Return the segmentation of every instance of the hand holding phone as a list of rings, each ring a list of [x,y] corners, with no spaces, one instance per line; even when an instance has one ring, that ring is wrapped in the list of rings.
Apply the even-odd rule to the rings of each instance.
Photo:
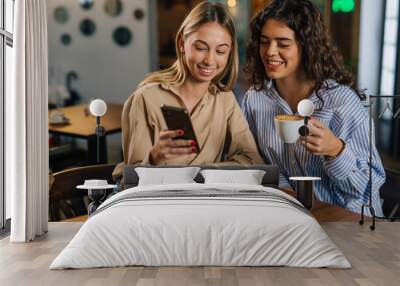
[[[166,160],[189,154],[197,153],[199,151],[194,140],[175,139],[183,135],[183,130],[168,130],[166,131],[161,131],[160,136],[158,141],[152,148],[150,152],[149,162],[153,165],[159,165],[165,163]]]
[[[168,130],[183,130],[183,135],[174,138],[177,139],[191,140],[195,141],[198,147],[198,142],[192,125],[190,117],[186,109],[172,106],[163,105],[160,107],[165,121],[168,128]]]
[[[198,152],[198,145],[190,119],[185,109],[168,106],[161,106],[162,111],[169,130],[160,132],[160,136],[156,145],[154,145],[150,153],[150,163],[154,165],[159,165],[163,163],[168,159],[191,154]]]

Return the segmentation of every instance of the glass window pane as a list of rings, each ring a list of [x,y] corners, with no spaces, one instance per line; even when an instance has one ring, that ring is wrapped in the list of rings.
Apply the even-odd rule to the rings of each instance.
[[[394,73],[387,70],[383,70],[382,72],[381,85],[381,94],[386,95],[393,95],[394,87]]]
[[[386,5],[386,17],[389,18],[396,18],[398,15],[399,4],[399,0],[387,0]]]
[[[3,153],[4,132],[3,131],[3,121],[2,121],[4,109],[3,104],[3,83],[4,85],[3,76],[3,70],[2,68],[4,60],[1,52],[0,55],[0,62],[2,66],[0,68],[0,162],[4,162]],[[4,175],[3,164],[1,164],[0,167],[0,228],[4,227],[4,222],[5,220],[3,215],[4,213],[3,211],[5,206],[4,199]],[[0,51],[4,50],[3,49],[4,43],[4,36],[0,34]]]
[[[386,0],[385,23],[384,38],[382,59],[381,80],[381,94],[388,95],[394,95],[395,72],[397,57],[397,50],[396,52],[397,42],[398,28],[399,0]]]
[[[395,45],[397,40],[397,28],[398,20],[396,19],[390,19],[385,21],[385,27],[384,42],[386,43]]]
[[[5,28],[7,32],[13,33],[13,29],[14,11],[14,0],[5,0]]]
[[[11,79],[12,74],[13,70],[13,62],[12,49],[11,47],[6,45],[6,57],[5,64],[6,62],[5,73],[5,98],[10,98],[12,90]],[[6,219],[10,218],[11,216],[11,207],[10,209],[11,203],[11,195],[10,190],[6,190],[6,195],[5,193],[6,201],[6,205],[5,203],[6,209],[5,211],[6,215]]]
[[[396,47],[392,45],[386,45],[384,46],[383,61],[383,68],[386,69],[393,71],[394,71],[395,67],[396,59]]]
[[[3,15],[2,10],[1,0],[0,1],[0,29],[4,28],[2,26],[2,19]]]

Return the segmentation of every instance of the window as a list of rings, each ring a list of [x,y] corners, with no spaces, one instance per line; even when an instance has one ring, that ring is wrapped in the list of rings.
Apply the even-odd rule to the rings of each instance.
[[[384,95],[391,95],[395,94],[395,82],[397,51],[398,26],[399,6],[399,0],[386,0],[385,16],[384,29],[383,50],[382,57],[381,78],[381,82],[380,93]]]
[[[379,94],[388,98],[381,98],[375,102],[374,118],[376,129],[376,144],[385,168],[400,171],[400,151],[399,147],[400,133],[400,123],[397,111],[400,107],[398,99],[394,99],[393,96],[399,93],[400,84],[399,77],[399,22],[400,0],[386,0],[384,14],[384,31],[383,35],[380,77],[380,87]]]
[[[10,217],[10,195],[6,193],[4,186],[4,174],[5,170],[4,159],[5,152],[4,147],[4,130],[5,126],[4,119],[5,110],[4,109],[6,97],[11,93],[11,87],[10,83],[11,79],[11,71],[13,64],[11,55],[13,44],[13,32],[14,10],[14,0],[0,0],[0,64],[1,62],[0,71],[0,228],[4,228],[6,219]]]

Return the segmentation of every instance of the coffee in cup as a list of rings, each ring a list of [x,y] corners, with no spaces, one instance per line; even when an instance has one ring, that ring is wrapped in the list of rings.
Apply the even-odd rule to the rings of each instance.
[[[281,115],[276,115],[274,119],[275,127],[279,136],[284,143],[295,143],[299,137],[299,128],[304,125],[304,119],[303,117],[298,115],[294,115],[280,114]]]

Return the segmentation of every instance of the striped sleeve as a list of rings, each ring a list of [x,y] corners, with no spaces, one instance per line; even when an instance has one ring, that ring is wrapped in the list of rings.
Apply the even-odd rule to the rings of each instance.
[[[342,154],[339,155],[336,159],[330,160],[326,160],[324,163],[324,167],[327,174],[334,184],[354,197],[366,198],[369,191],[368,189],[369,175],[369,140],[368,136],[369,132],[368,121],[364,119],[364,122],[358,125],[356,129],[352,129],[352,133],[348,134],[344,134],[342,139],[346,142],[346,146]],[[372,172],[373,190],[377,192],[385,180],[385,173],[375,146],[373,146],[372,153]]]

